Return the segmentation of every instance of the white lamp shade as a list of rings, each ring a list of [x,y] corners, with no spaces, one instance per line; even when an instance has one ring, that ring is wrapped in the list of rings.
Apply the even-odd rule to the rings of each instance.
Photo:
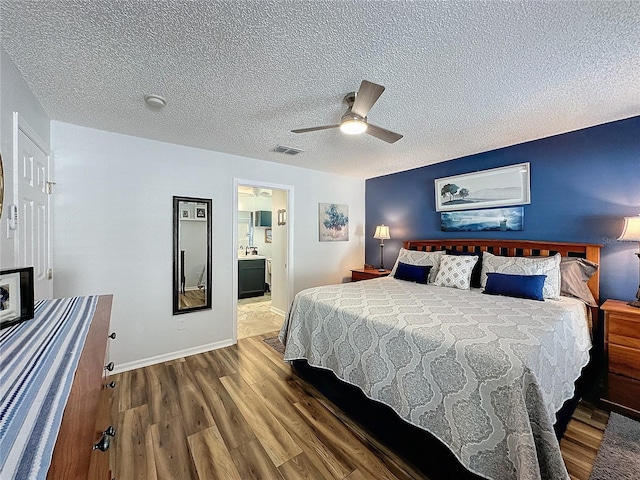
[[[380,225],[376,227],[376,232],[375,230],[374,238],[383,240],[386,239],[390,239],[389,231],[389,227],[384,225]]]
[[[624,217],[625,222],[622,234],[618,239],[620,241],[636,241],[640,242],[640,215],[632,217]]]

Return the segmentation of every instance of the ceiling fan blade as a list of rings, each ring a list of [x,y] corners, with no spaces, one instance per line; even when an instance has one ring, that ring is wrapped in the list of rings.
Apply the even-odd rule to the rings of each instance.
[[[384,91],[386,87],[364,80],[363,80],[357,93],[351,112],[363,118],[366,117],[369,111]]]
[[[301,129],[291,130],[291,132],[296,133],[304,133],[314,131],[329,129],[333,128],[337,128],[341,125],[337,124],[339,125],[331,125],[315,127]]]
[[[403,137],[403,135],[399,134],[383,128],[370,124],[369,123],[367,128],[366,133],[384,141],[390,143],[394,143]]]

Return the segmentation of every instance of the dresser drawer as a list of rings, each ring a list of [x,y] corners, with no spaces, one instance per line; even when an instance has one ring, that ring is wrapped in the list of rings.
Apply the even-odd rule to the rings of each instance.
[[[624,406],[633,410],[633,414],[637,417],[640,412],[640,380],[636,380],[625,376],[608,373],[606,380],[606,400],[617,405]]]
[[[608,316],[607,320],[608,336],[608,341],[612,344],[622,345],[640,350],[640,322],[630,319],[626,316],[611,312]]]
[[[608,348],[609,354],[609,371],[637,379],[640,379],[640,350],[610,343]]]

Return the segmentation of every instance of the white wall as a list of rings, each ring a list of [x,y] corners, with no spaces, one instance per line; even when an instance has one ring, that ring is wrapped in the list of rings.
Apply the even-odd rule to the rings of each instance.
[[[238,211],[252,212],[254,213],[259,210],[272,211],[272,197],[266,197],[257,196],[253,197],[246,197],[238,196]],[[259,227],[255,226],[255,218],[254,216],[253,237],[253,242],[251,246],[255,246],[258,250],[258,254],[268,257],[272,257],[272,244],[265,242],[265,231],[267,227]],[[246,246],[247,242],[245,238],[239,239],[239,244]]]
[[[54,291],[56,297],[76,295],[114,293],[112,329],[118,332],[117,340],[110,342],[111,357],[121,370],[231,343],[233,327],[233,265],[236,260],[236,247],[233,243],[233,220],[234,178],[292,186],[294,190],[293,288],[295,292],[316,285],[341,282],[350,275],[350,268],[360,268],[364,261],[364,238],[364,209],[365,185],[363,180],[101,131],[53,121],[51,134],[57,184],[54,199],[54,261],[57,276]],[[176,316],[172,314],[172,195],[213,198],[213,309]],[[350,242],[318,242],[318,203],[327,201],[350,205]],[[178,319],[185,322],[185,330],[178,330]]]
[[[4,50],[0,47],[0,151],[2,158],[4,173],[4,187],[5,191],[4,206],[0,223],[0,267],[7,268],[19,266],[14,256],[14,240],[7,238],[7,231],[8,205],[14,203],[13,196],[13,112],[18,112],[40,138],[48,147],[50,140],[50,120],[37,99],[30,90],[12,61]]]

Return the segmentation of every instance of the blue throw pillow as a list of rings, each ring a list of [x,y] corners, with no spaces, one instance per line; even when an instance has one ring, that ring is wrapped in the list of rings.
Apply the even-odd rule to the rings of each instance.
[[[483,293],[487,294],[508,296],[543,301],[543,288],[546,275],[523,275],[495,273],[487,273],[487,282]]]
[[[431,265],[423,266],[407,264],[408,263],[399,262],[395,273],[394,278],[423,284],[427,284],[428,282],[429,274],[432,267]]]

